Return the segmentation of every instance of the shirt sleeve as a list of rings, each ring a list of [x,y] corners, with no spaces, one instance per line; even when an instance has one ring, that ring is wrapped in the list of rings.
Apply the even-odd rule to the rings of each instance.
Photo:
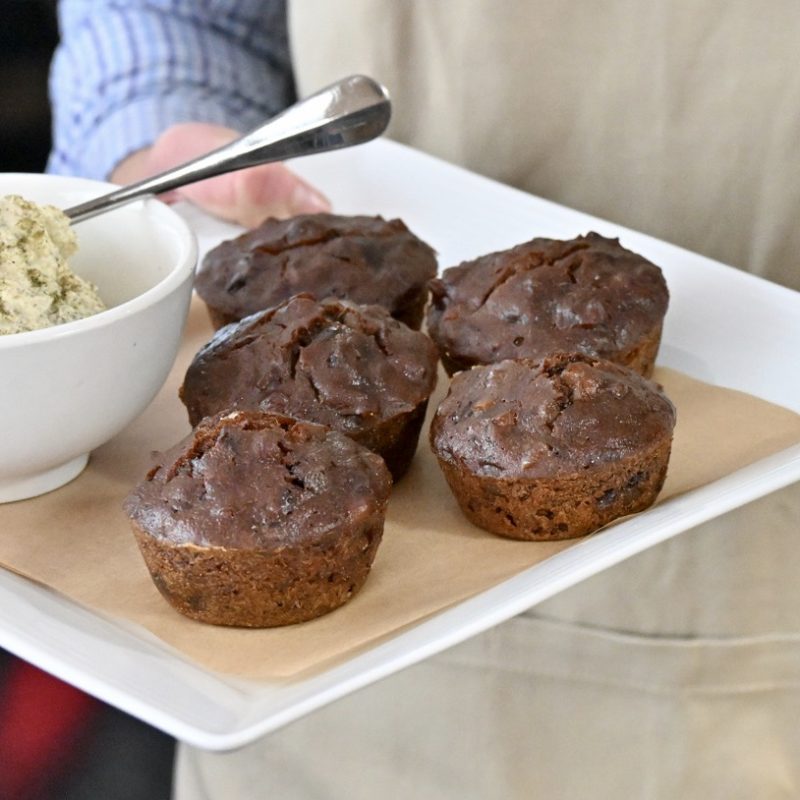
[[[191,121],[217,123],[243,131],[256,126],[293,101],[294,89],[288,49],[285,0],[61,0],[58,11],[61,40],[51,67],[50,90],[53,113],[53,147],[47,167],[49,172],[105,179],[125,156],[152,143],[163,130],[175,123]]]

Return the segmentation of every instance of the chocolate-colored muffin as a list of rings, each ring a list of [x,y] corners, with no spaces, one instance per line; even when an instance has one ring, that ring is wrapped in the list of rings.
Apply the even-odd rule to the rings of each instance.
[[[266,413],[237,411],[204,420],[186,440],[160,456],[156,465],[123,503],[140,548],[158,590],[181,614],[212,624],[252,627],[270,627],[305,621],[331,611],[349,600],[365,582],[381,539],[391,480],[382,459],[341,434],[316,425]]]
[[[436,384],[437,352],[429,337],[392,318],[386,310],[377,306],[360,306],[332,299],[317,301],[307,295],[299,295],[272,309],[251,316],[218,331],[211,341],[199,352],[188,369],[180,393],[193,425],[203,418],[229,408],[261,408],[322,424],[343,432],[370,449],[382,455],[396,480],[406,471],[413,456],[429,398]]]
[[[440,279],[431,281],[432,304],[428,312],[428,329],[450,374],[477,364],[494,363],[503,359],[528,357],[538,360],[554,352],[580,352],[626,365],[649,378],[658,351],[663,320],[668,304],[668,291],[661,270],[646,259],[622,247],[617,240],[591,233],[569,241],[537,239],[505,251],[494,253],[446,270]]]
[[[257,228],[232,240],[224,242],[207,254],[198,272],[195,285],[197,292],[207,305],[212,322],[216,328],[277,304],[302,291],[317,298],[335,297],[361,304],[377,304],[387,308],[393,316],[416,330],[420,327],[428,294],[427,282],[437,274],[435,251],[410,232],[401,219],[385,220],[380,217],[317,214],[299,216],[285,220],[268,219]]]
[[[628,368],[579,354],[559,354],[538,364],[529,360],[508,360],[462,372],[454,377],[447,397],[441,402],[431,426],[430,441],[445,476],[465,515],[475,524],[503,537],[530,540],[553,540],[583,536],[624,515],[642,510],[654,502],[666,476],[676,411],[659,387]]]

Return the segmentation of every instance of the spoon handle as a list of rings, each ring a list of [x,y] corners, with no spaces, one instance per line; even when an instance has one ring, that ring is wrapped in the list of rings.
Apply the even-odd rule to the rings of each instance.
[[[391,115],[391,105],[386,89],[370,78],[358,75],[348,77],[297,103],[238,139],[205,155],[155,176],[121,188],[64,211],[72,224],[79,222],[147,195],[160,194],[194,182],[251,166],[357,145],[376,138],[386,129]]]

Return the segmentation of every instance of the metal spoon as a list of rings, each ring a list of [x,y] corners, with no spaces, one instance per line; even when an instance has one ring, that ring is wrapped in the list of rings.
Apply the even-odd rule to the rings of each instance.
[[[379,136],[387,127],[391,113],[391,105],[386,89],[370,78],[357,75],[348,77],[295,104],[242,137],[205,155],[155,176],[121,188],[103,196],[65,210],[72,224],[79,222],[145,196],[163,193],[194,182],[247,167],[361,144]]]

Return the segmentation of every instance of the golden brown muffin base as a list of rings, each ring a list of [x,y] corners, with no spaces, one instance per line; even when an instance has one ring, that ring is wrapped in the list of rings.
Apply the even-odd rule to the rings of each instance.
[[[428,403],[426,399],[410,412],[397,415],[358,435],[351,435],[346,431],[342,431],[360,444],[381,456],[390,472],[395,483],[407,473],[416,450]]]
[[[664,483],[670,454],[672,435],[663,438],[650,448],[615,463],[585,470],[572,476],[506,479],[473,474],[466,470],[462,464],[438,459],[445,477],[465,516],[474,524],[497,535],[519,540],[538,541],[569,539],[583,536],[595,531],[617,518],[643,510],[654,502]]]
[[[629,367],[646,378],[652,377],[661,340],[663,324],[660,323],[632,347],[615,355],[608,360]]]
[[[420,330],[424,318],[424,314],[428,299],[428,290],[426,284],[411,291],[399,301],[394,310],[390,310],[391,315],[396,319],[405,324],[413,330]]]
[[[366,580],[382,536],[383,519],[364,524],[352,531],[337,531],[327,544],[306,543],[296,547],[288,546],[272,552],[177,544],[154,538],[133,522],[133,532],[156,587],[164,597],[177,611],[195,620],[218,625],[248,627],[276,627],[310,620],[340,607],[358,592]]]
[[[206,308],[212,325],[215,330],[218,330],[228,324],[238,321],[238,317],[226,313],[206,304]]]
[[[656,359],[660,345],[663,325],[660,323],[628,349],[612,354],[604,354],[603,357],[610,361],[630,368],[646,378],[651,378],[653,373]],[[479,363],[469,359],[461,358],[449,352],[440,352],[441,362],[447,373],[451,377],[457,372],[469,369]]]

